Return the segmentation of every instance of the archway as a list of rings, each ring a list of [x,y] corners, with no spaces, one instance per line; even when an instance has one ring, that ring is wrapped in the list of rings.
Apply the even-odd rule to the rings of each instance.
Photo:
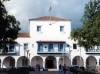
[[[69,57],[66,56],[62,57],[62,55],[59,59],[59,64],[63,65],[66,64],[66,66],[70,66],[71,63],[69,62],[71,62],[69,58]]]
[[[95,57],[93,56],[89,56],[88,58],[87,56],[86,62],[86,66],[91,67],[95,67],[97,63],[97,61]]]
[[[25,66],[23,67],[28,66],[29,66],[29,60],[26,56],[22,56],[18,58],[17,63],[17,67],[20,67]]]
[[[47,56],[45,60],[45,68],[57,68],[57,61],[55,57],[53,56]]]
[[[75,65],[83,66],[84,65],[84,61],[82,57],[78,56],[75,56],[72,61],[72,64]]]
[[[41,66],[39,67],[43,67],[43,60],[41,56],[34,56],[31,61],[31,66],[33,67],[37,67],[35,66],[39,64]]]
[[[15,67],[15,59],[13,57],[9,56],[7,57],[3,60],[3,68],[10,68]]]

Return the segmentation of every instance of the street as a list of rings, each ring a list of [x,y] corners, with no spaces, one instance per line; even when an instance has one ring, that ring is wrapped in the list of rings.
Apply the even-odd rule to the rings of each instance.
[[[68,74],[70,73],[68,71],[65,73],[62,72],[60,73],[57,71],[31,71],[30,74]]]

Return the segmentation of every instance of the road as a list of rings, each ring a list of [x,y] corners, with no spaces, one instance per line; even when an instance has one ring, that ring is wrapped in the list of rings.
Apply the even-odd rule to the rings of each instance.
[[[58,71],[36,71],[38,72],[34,71],[31,71],[30,74],[71,74],[67,71],[66,73],[61,72],[63,73],[59,73]]]

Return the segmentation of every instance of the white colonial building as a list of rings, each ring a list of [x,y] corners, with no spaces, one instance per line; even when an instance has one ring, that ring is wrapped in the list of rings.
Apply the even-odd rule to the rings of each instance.
[[[100,51],[99,49],[84,51],[86,50],[82,47],[79,47],[76,42],[70,39],[71,25],[71,19],[65,19],[52,16],[45,16],[37,18],[29,19],[30,32],[28,33],[19,33],[17,38],[10,48],[8,43],[8,53],[6,54],[2,54],[2,50],[0,50],[0,67],[3,68],[11,68],[12,66],[15,67],[30,66],[34,67],[38,64],[40,64],[41,67],[46,68],[53,68],[58,69],[59,64],[66,64],[66,66],[74,65],[87,66],[94,67],[99,66],[99,62],[100,55],[99,57]]]

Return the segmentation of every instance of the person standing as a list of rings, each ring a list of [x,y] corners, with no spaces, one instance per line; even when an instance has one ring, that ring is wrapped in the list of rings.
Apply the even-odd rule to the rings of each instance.
[[[63,69],[64,73],[66,73],[66,64],[64,64]]]
[[[60,63],[59,68],[59,72],[62,72],[62,65]]]

